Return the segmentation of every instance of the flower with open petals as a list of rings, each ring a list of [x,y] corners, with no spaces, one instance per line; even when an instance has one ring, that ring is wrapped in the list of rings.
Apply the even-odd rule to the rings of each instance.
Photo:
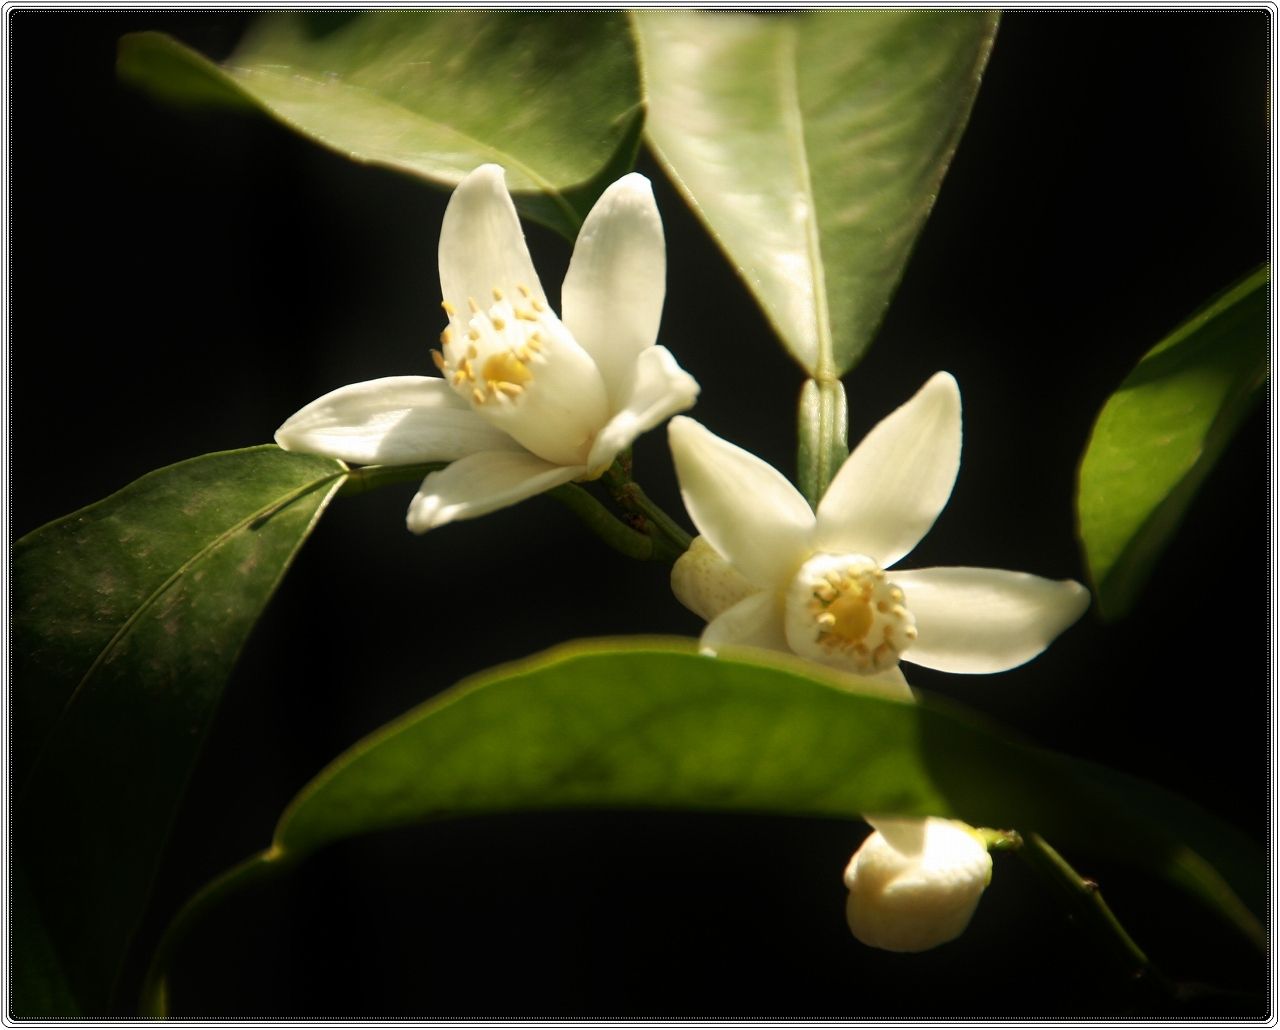
[[[849,456],[814,512],[780,472],[687,418],[674,419],[668,430],[685,505],[702,534],[672,568],[672,587],[681,602],[709,622],[702,636],[703,651],[713,654],[732,644],[786,651],[882,682],[906,701],[913,697],[898,664],[902,660],[949,672],[990,673],[1012,668],[1033,658],[1085,611],[1089,593],[1076,581],[1052,581],[1021,573],[975,568],[941,568],[888,572],[930,529],[950,495],[959,467],[961,429],[959,389],[950,374],[938,373],[912,399],[877,425]],[[953,820],[868,817],[874,829],[846,868],[848,924],[856,937],[868,945],[895,951],[922,951],[955,938],[967,925],[991,876],[991,861],[982,838],[972,828]]]
[[[439,246],[439,271],[447,326],[433,357],[442,377],[398,376],[342,387],[304,407],[281,426],[274,439],[283,449],[320,454],[358,464],[405,465],[448,460],[449,467],[426,476],[406,517],[409,529],[418,534],[450,521],[482,515],[573,480],[597,477],[639,434],[692,405],[699,387],[664,347],[655,345],[665,291],[665,243],[649,180],[632,172],[605,190],[582,226],[562,289],[562,318],[552,311],[533,266],[501,167],[485,164],[468,175],[453,192],[444,217]]]
[[[921,952],[955,939],[965,930],[992,875],[992,861],[983,837],[962,822],[936,818],[919,819],[871,819],[874,829],[849,862],[843,878],[849,891],[845,914],[852,933],[863,943],[886,950],[901,952]]]
[[[878,424],[848,457],[815,511],[777,470],[683,416],[670,422],[669,437],[685,505],[703,537],[673,567],[672,584],[678,599],[709,621],[700,641],[709,654],[730,644],[783,650],[864,676],[896,676],[899,659],[948,672],[989,673],[1016,667],[1038,654],[1088,607],[1088,592],[1075,581],[1053,581],[1018,572],[962,567],[898,570],[892,568],[930,529],[952,491],[960,456],[960,396],[953,376],[938,372],[913,398]]]

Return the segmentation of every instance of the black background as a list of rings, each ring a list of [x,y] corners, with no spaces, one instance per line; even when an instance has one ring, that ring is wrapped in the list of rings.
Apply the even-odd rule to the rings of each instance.
[[[112,492],[148,470],[201,453],[260,443],[295,409],[338,384],[430,370],[426,354],[440,328],[435,261],[444,194],[391,172],[351,164],[258,117],[167,109],[115,81],[114,42],[127,30],[161,28],[217,58],[228,53],[250,16],[232,13],[11,13],[11,527],[14,537]],[[865,829],[845,822],[685,814],[571,813],[472,820],[390,833],[336,847],[219,911],[184,950],[172,997],[176,1015],[658,1016],[1093,1015],[1132,1012],[1133,999],[1016,860],[1003,857],[971,928],[959,942],[920,956],[887,955],[861,947],[844,928],[841,870]],[[1085,579],[1072,524],[1073,473],[1097,410],[1143,352],[1207,298],[1267,258],[1267,15],[1236,13],[1011,13],[1005,17],[971,122],[876,344],[848,381],[853,441],[943,367],[957,375],[965,403],[965,458],[951,503],[908,565],[971,564]],[[265,614],[230,684],[190,790],[142,943],[151,944],[173,909],[204,880],[266,844],[282,806],[329,759],[381,723],[472,672],[577,637],[638,632],[697,635],[701,623],[671,600],[663,567],[633,565],[583,534],[570,515],[545,498],[415,539],[402,528],[411,486],[334,504]],[[1035,663],[999,676],[953,677],[911,669],[912,682],[995,716],[1042,744],[1136,773],[1195,799],[1263,841],[1267,824],[1267,427],[1260,408],[1208,482],[1132,618],[1104,626],[1090,613]],[[662,340],[704,387],[695,415],[712,429],[792,473],[797,371],[710,240],[646,155],[668,234],[670,268]],[[1132,933],[1175,975],[1257,993],[1192,1010],[1261,1012],[1263,963],[1178,895],[1081,854],[1068,856],[1097,880]],[[637,476],[670,511],[680,511],[662,432],[637,445]],[[565,242],[534,225],[528,233],[543,280],[553,292],[569,257]]]

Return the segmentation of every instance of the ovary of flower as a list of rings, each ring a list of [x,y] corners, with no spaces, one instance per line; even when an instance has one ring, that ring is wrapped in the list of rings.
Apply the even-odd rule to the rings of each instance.
[[[917,819],[872,819],[873,830],[848,863],[843,879],[849,891],[846,909],[847,921],[854,936],[867,945],[896,952],[920,952],[957,938],[965,930],[992,875],[992,861],[982,837],[964,823],[938,818]]]
[[[702,535],[673,568],[672,583],[677,598],[709,622],[701,638],[704,652],[713,654],[727,645],[746,645],[786,651],[860,675],[901,679],[899,660],[950,672],[991,673],[1026,663],[1082,614],[1088,603],[1088,592],[1075,581],[1053,581],[1022,573],[978,568],[952,567],[904,571],[891,568],[928,532],[949,497],[960,463],[960,396],[953,376],[939,372],[909,401],[878,424],[849,456],[815,511],[777,470],[683,416],[670,422],[669,435],[684,502]]]
[[[562,289],[562,319],[551,308],[533,266],[501,167],[485,164],[468,175],[453,192],[444,217],[439,244],[439,273],[447,326],[432,357],[441,377],[397,376],[341,387],[306,406],[281,425],[274,438],[283,449],[320,454],[356,464],[405,465],[448,460],[448,468],[429,474],[411,503],[406,523],[417,534],[456,519],[479,516],[570,481],[596,477],[640,434],[693,404],[699,387],[664,347],[655,345],[665,291],[665,247],[661,223],[648,180],[633,172],[605,190],[582,226]]]

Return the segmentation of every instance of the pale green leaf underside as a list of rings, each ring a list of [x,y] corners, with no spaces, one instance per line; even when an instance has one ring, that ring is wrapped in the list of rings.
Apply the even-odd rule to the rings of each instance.
[[[382,11],[351,16],[334,29],[314,15],[280,14],[262,16],[234,54],[220,67],[161,33],[142,33],[122,38],[119,65],[122,76],[162,95],[186,102],[229,102],[255,105],[305,136],[355,160],[383,165],[450,187],[481,163],[503,164],[512,191],[541,194],[553,203],[534,205],[533,215],[572,237],[595,195],[576,195],[635,140],[640,100],[634,49],[624,15],[617,13],[582,15],[523,12]]]
[[[863,812],[955,816],[975,824],[1040,832],[1066,851],[1108,856],[1145,868],[1197,896],[1256,939],[1259,924],[1239,898],[1260,906],[1264,872],[1261,853],[1241,835],[1189,806],[1168,806],[1178,821],[1162,825],[1148,818],[1149,798],[1164,792],[1114,775],[1105,783],[1092,767],[1012,742],[998,729],[936,701],[913,705],[852,692],[848,681],[783,657],[751,661],[698,657],[691,642],[630,640],[570,645],[481,675],[398,719],[340,756],[295,798],[279,823],[267,863],[294,859],[340,838],[431,819],[505,811],[590,806],[702,809],[856,818]]]
[[[1168,543],[1196,492],[1258,396],[1267,373],[1268,268],[1259,269],[1212,302],[1149,351],[1101,410],[1081,463],[1077,496],[1079,528],[1101,615],[1117,619],[1129,610],[1164,546]]]
[[[211,717],[241,646],[292,558],[346,474],[342,463],[268,446],[201,456],[148,474],[109,498],[40,528],[15,543],[13,554],[13,704],[16,850],[26,868],[35,908],[66,971],[77,1001],[87,1014],[104,1014],[114,980],[147,899],[161,851]]]
[[[998,22],[996,12],[854,10],[775,15],[646,11],[635,13],[649,113],[646,131],[656,153],[752,290],[792,356],[819,381],[840,376],[856,363],[872,339],[939,188],[972,106]]]

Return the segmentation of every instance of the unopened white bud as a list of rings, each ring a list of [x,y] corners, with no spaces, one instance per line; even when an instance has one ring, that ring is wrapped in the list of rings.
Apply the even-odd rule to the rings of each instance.
[[[965,930],[991,877],[992,862],[984,841],[973,829],[961,822],[937,818],[919,819],[876,819],[873,832],[853,856],[843,876],[849,891],[846,913],[850,930],[863,944],[895,952],[920,952],[955,939]]]
[[[721,556],[703,536],[697,536],[684,554],[674,563],[671,574],[672,590],[678,600],[687,608],[704,619],[710,621],[757,590]]]

